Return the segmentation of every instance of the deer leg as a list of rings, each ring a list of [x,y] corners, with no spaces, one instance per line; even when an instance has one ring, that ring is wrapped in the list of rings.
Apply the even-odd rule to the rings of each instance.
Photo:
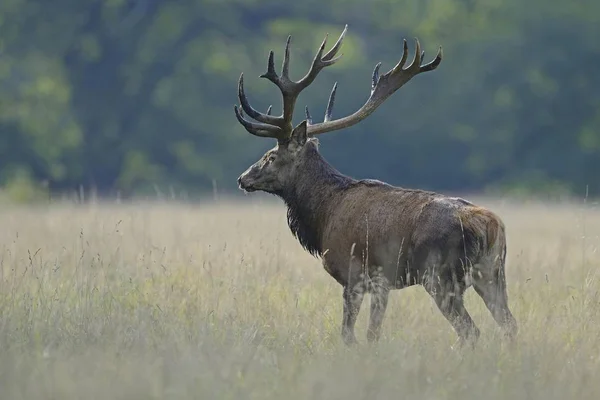
[[[448,267],[442,266],[443,273],[434,277],[433,275],[424,286],[433,299],[440,310],[445,317],[450,323],[457,334],[459,347],[469,343],[474,347],[479,337],[480,332],[468,312],[464,306],[463,296],[466,289],[465,281],[457,279]]]
[[[475,290],[483,300],[495,320],[510,340],[514,340],[518,330],[517,323],[509,308],[507,292],[503,266],[488,269],[478,268],[481,265],[475,265],[473,273],[473,286]]]
[[[469,342],[473,348],[479,338],[480,332],[464,306],[463,297],[463,293],[457,293],[453,291],[445,290],[442,286],[439,291],[434,293],[430,293],[434,299],[436,304],[442,313],[451,324],[458,336],[458,343],[460,348]]]
[[[354,285],[348,284],[344,287],[343,294],[343,313],[342,336],[343,340],[347,345],[351,345],[357,342],[354,331],[355,324],[358,316],[363,299],[365,290],[364,283],[360,282]]]
[[[367,332],[367,340],[370,342],[375,342],[379,340],[381,333],[381,328],[386,310],[388,302],[389,289],[386,287],[374,289],[371,293],[371,302],[370,315],[369,328]]]
[[[371,296],[370,318],[368,331],[367,332],[367,340],[370,342],[375,342],[379,340],[381,333],[381,328],[388,303],[389,291],[389,282],[383,273],[383,268],[380,267],[375,271],[369,281],[368,289],[370,290]]]

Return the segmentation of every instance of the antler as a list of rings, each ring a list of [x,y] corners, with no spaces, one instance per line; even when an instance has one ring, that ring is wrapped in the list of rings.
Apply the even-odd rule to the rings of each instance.
[[[282,67],[281,77],[275,71],[273,50],[269,54],[267,72],[260,76],[274,83],[281,91],[283,102],[283,113],[279,116],[270,115],[271,105],[266,113],[261,113],[251,106],[245,94],[243,84],[243,73],[241,74],[238,85],[238,92],[241,108],[235,105],[234,110],[237,119],[246,129],[250,133],[257,136],[276,138],[281,141],[288,140],[293,130],[292,119],[296,101],[300,93],[313,82],[320,71],[324,68],[332,65],[340,59],[342,55],[336,56],[341,47],[347,29],[347,25],[330,51],[323,55],[328,35],[324,39],[306,75],[298,81],[292,81],[289,77],[290,46],[291,36],[287,39]],[[244,112],[258,122],[253,122],[244,117]]]
[[[405,70],[403,68],[407,60],[408,52],[408,48],[406,40],[403,41],[403,52],[400,61],[388,72],[380,76],[379,74],[380,62],[375,67],[372,76],[371,94],[365,104],[356,112],[348,116],[335,120],[331,120],[331,115],[335,100],[335,96],[337,87],[337,82],[334,86],[329,99],[324,121],[313,125],[308,109],[306,107],[306,117],[309,123],[307,130],[307,134],[311,136],[341,129],[352,126],[366,118],[391,95],[403,86],[412,78],[420,73],[435,70],[441,62],[442,58],[442,50],[441,46],[434,60],[427,64],[421,65],[424,54],[421,50],[419,41],[415,37],[416,47],[416,51],[415,56],[411,64]]]

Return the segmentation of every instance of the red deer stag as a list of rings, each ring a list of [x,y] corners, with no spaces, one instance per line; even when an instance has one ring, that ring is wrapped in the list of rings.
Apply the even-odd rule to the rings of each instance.
[[[289,78],[291,35],[287,38],[281,74],[275,72],[273,50],[269,55],[267,72],[261,75],[279,87],[283,100],[282,116],[271,115],[271,106],[264,114],[253,108],[245,95],[242,74],[239,79],[238,94],[241,107],[234,106],[235,116],[248,132],[257,136],[277,139],[277,144],[238,178],[238,185],[244,192],[263,191],[280,197],[287,204],[287,220],[292,233],[309,253],[321,258],[324,268],[343,288],[343,319],[341,333],[346,345],[356,342],[354,327],[365,293],[371,292],[370,320],[366,338],[371,342],[379,339],[390,290],[399,289],[418,284],[424,287],[456,332],[460,345],[468,342],[474,345],[480,333],[464,306],[463,293],[472,284],[503,331],[511,338],[517,333],[517,324],[508,306],[505,276],[506,240],[504,224],[496,214],[463,199],[426,191],[396,187],[377,180],[356,180],[337,171],[319,154],[317,141],[313,136],[349,127],[365,119],[391,95],[419,73],[436,70],[442,59],[442,47],[432,62],[422,65],[423,54],[417,38],[415,59],[406,67],[408,48],[405,40],[401,59],[396,66],[383,75],[379,74],[380,62],[374,68],[370,97],[356,113],[339,119],[331,118],[337,85],[333,86],[323,122],[314,124],[306,107],[306,119],[294,127],[292,121],[297,96],[313,82],[321,70],[334,64],[341,56],[336,57],[347,30],[347,25],[331,50],[324,54],[327,36],[322,43],[307,74],[297,82]]]

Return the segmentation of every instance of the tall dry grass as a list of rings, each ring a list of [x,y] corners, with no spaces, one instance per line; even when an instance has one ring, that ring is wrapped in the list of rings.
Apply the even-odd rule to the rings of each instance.
[[[492,399],[600,399],[600,286],[597,273],[600,266],[600,211],[593,205],[552,205],[481,202],[499,212],[508,227],[508,276],[510,305],[520,325],[519,339],[514,347],[507,346],[486,308],[471,288],[467,293],[466,304],[483,335],[475,351],[450,351],[456,335],[425,292],[418,287],[393,292],[384,324],[384,338],[376,345],[366,345],[365,337],[369,300],[365,299],[356,329],[361,346],[347,350],[339,338],[341,315],[341,288],[323,270],[318,260],[305,253],[287,230],[283,205],[247,203],[195,206],[161,203],[126,205],[95,204],[83,206],[61,204],[34,208],[4,207],[0,212],[0,391],[2,399],[283,399]]]

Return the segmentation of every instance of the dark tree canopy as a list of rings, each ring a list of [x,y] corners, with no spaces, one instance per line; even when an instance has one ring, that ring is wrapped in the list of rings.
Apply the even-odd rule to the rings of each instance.
[[[347,22],[349,27],[340,61],[320,74],[315,83],[300,96],[294,123],[301,121],[305,104],[309,105],[315,119],[321,118],[333,83],[338,82],[335,114],[346,115],[360,107],[369,95],[371,70],[379,60],[385,72],[398,61],[404,37],[409,40],[410,58],[414,53],[413,37],[418,36],[428,62],[442,45],[445,59],[436,71],[416,77],[365,121],[349,129],[320,137],[322,154],[338,169],[357,178],[376,178],[393,184],[445,191],[481,191],[485,190],[576,193],[600,194],[600,21],[600,3],[587,0],[568,2],[505,0],[478,1],[470,0],[370,1],[346,0],[287,2],[268,0],[52,0],[4,0],[0,4],[0,188],[30,182],[58,192],[93,187],[103,193],[142,193],[155,187],[199,193],[211,190],[214,182],[223,190],[235,190],[237,176],[274,142],[247,134],[234,117],[238,78],[243,71],[253,106],[264,111],[272,103],[275,115],[282,111],[276,88],[257,76],[266,71],[268,51],[274,49],[276,66],[280,65],[287,35],[292,34],[290,78],[298,80],[311,64],[314,52],[328,31],[330,47]]]

